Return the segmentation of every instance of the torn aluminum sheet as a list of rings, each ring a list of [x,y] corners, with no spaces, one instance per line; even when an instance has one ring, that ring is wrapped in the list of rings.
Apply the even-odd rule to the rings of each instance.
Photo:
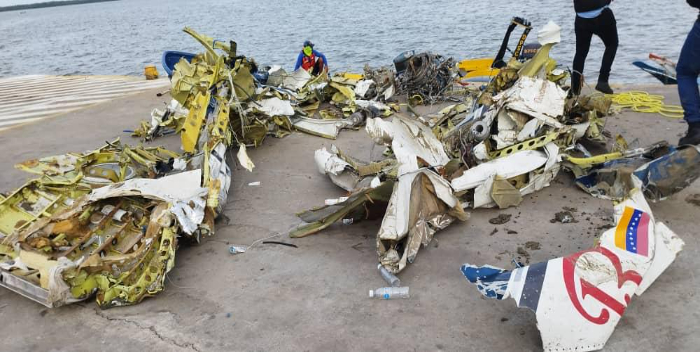
[[[466,220],[468,216],[446,180],[429,167],[441,169],[450,161],[443,146],[428,127],[400,116],[395,116],[391,122],[378,119],[368,119],[366,129],[368,133],[377,143],[389,145],[396,158],[395,162],[379,162],[368,165],[354,165],[333,148],[330,153],[325,148],[316,152],[315,157],[319,172],[329,175],[333,180],[335,176],[346,178],[335,183],[347,190],[353,188],[353,194],[343,203],[328,205],[299,214],[306,224],[291,232],[291,237],[302,237],[316,232],[341,219],[360,219],[373,213],[366,208],[371,201],[372,209],[384,211],[384,218],[377,235],[377,246],[380,262],[387,270],[397,273],[405,268],[407,264],[413,262],[421,245],[425,246],[429,244],[435,232],[446,227],[456,219]],[[385,172],[388,178],[382,182],[378,176],[365,177],[354,186],[361,175],[375,175],[380,172]],[[358,186],[369,179],[369,187]],[[376,198],[384,201],[376,204]]]
[[[485,144],[485,142],[481,141],[480,143],[475,146],[474,147],[472,151],[473,154],[476,160],[483,162],[488,161],[490,157],[489,156],[488,149]]]
[[[169,127],[177,131],[181,127],[185,117],[189,114],[188,110],[183,107],[176,99],[172,99],[169,105],[164,109],[153,109],[151,113],[151,122],[142,122],[142,127],[138,130],[134,131],[133,136],[143,137],[146,140],[150,140],[163,132],[160,129]]]
[[[329,152],[325,147],[315,151],[314,157],[318,170],[321,174],[328,175],[332,182],[343,189],[349,192],[355,192],[367,187],[373,188],[378,186],[381,182],[378,175],[388,173],[395,167],[396,163],[391,159],[387,159],[377,162],[365,163],[350,157],[342,155],[341,151],[333,144]]]
[[[30,160],[16,165],[15,167],[24,171],[41,175],[61,175],[75,170],[77,165],[79,165],[81,160],[85,155],[68,153],[69,154],[59,155],[48,157],[44,157],[37,160]]]
[[[267,80],[266,84],[273,87],[277,87],[281,86],[284,81],[284,78],[287,77],[287,72],[279,65],[272,65],[267,71]]]
[[[636,156],[608,161],[593,168],[587,174],[576,179],[576,184],[581,188],[593,196],[604,199],[621,200],[633,186],[630,180],[630,174],[634,174],[642,183],[642,188],[647,199],[656,202],[664,199],[682,190],[700,177],[700,147],[689,146],[670,151],[666,154],[653,159],[642,156]]]
[[[463,175],[452,180],[452,188],[458,192],[473,189],[484,183],[489,177],[497,175],[503,178],[509,178],[524,174],[536,170],[547,163],[548,158],[547,154],[543,152],[535,150],[526,150],[504,157],[500,158],[484,163],[465,171]]]
[[[444,145],[437,139],[432,131],[426,126],[403,117],[396,115],[391,122],[382,120],[378,118],[368,119],[366,125],[366,131],[375,142],[383,144],[390,145],[394,153],[399,164],[398,175],[400,176],[404,174],[416,171],[424,166],[420,164],[427,163],[425,166],[440,167],[446,165],[450,160],[444,149]]]
[[[324,205],[334,205],[345,202],[346,201],[350,198],[348,197],[338,197],[340,198],[332,199],[326,199],[324,203],[326,204]]]
[[[183,231],[188,234],[193,234],[198,228],[204,219],[206,201],[200,198],[194,198],[187,203],[179,201],[173,204],[169,211],[177,218]]]
[[[136,177],[152,177],[152,174],[158,172],[158,164],[167,163],[169,159],[178,157],[178,154],[160,147],[132,147],[122,143],[117,139],[95,150],[82,153],[72,153],[29,160],[16,165],[16,168],[26,172],[42,176],[44,180],[52,179],[54,182],[62,178],[75,176],[82,182],[93,184],[106,184]]]
[[[494,101],[508,109],[520,112],[536,118],[549,125],[555,128],[561,128],[565,126],[556,119],[564,115],[565,101],[567,93],[555,83],[548,80],[528,77],[521,77],[512,88],[508,89],[493,97]]]
[[[560,42],[560,27],[551,21],[538,32],[538,40],[542,46],[537,52],[534,57],[526,62],[517,72],[520,77],[537,77],[555,82],[561,82],[566,76],[566,72],[559,75],[554,74],[554,70],[557,65],[556,61],[550,58],[549,54],[554,45]]]
[[[354,91],[357,96],[363,99],[370,98],[375,95],[373,91],[376,85],[373,80],[360,80],[355,86]]]
[[[250,172],[253,172],[253,169],[255,166],[253,162],[249,157],[247,154],[246,148],[245,144],[240,144],[238,153],[237,154],[237,158],[239,162],[244,168]]]
[[[451,209],[458,205],[458,200],[453,194],[448,182],[441,177],[433,172],[426,169],[413,171],[400,177],[390,201],[388,209],[379,232],[379,238],[385,240],[399,240],[405,236],[409,230],[409,209],[412,205],[417,206],[421,204],[416,200],[411,201],[413,182],[419,174],[425,175],[433,185],[435,196]]]
[[[561,42],[561,27],[552,21],[550,21],[538,31],[538,42],[542,45],[552,44],[556,44]]]
[[[491,187],[490,194],[489,194],[494,203],[501,209],[519,205],[523,201],[522,195],[518,189],[506,179],[496,176]]]
[[[518,142],[522,142],[529,139],[536,137],[537,133],[544,124],[541,120],[537,119],[532,119],[525,124],[518,134],[516,138]]]
[[[275,87],[278,87],[282,85],[287,75],[286,70],[282,69],[280,65],[274,65],[269,68],[267,72],[268,74],[268,78],[266,82],[267,85]]]
[[[332,96],[332,101],[337,104],[349,104],[356,99],[356,95],[352,87],[342,84],[334,82],[330,82],[330,87],[334,88],[337,92]]]
[[[331,178],[332,182],[347,191],[353,191],[356,187],[360,180],[359,176],[350,171],[350,165],[341,158],[337,156],[337,152],[331,153],[324,148],[315,151],[314,157],[318,170],[322,174],[328,175]]]
[[[201,170],[197,169],[156,179],[134,179],[96,189],[88,195],[86,201],[90,203],[109,198],[132,196],[138,196],[150,199],[165,201],[177,206],[184,210],[175,214],[185,233],[192,234],[204,217],[204,209],[197,200],[203,200],[209,191],[200,186]],[[189,207],[191,202],[195,203],[195,208]],[[185,212],[185,208],[192,209]],[[63,217],[71,215],[67,214]]]
[[[391,122],[375,119],[368,119],[366,129],[369,135],[377,142],[390,145],[398,162],[398,182],[396,183],[377,237],[378,252],[380,256],[380,263],[391,272],[397,273],[404,269],[407,264],[413,262],[420,246],[428,244],[436,231],[447,226],[456,218],[467,219],[458,200],[454,195],[448,181],[432,171],[421,167],[424,162],[426,166],[439,167],[446,165],[449,161],[443,146],[427,126],[396,115]],[[398,253],[397,247],[406,238],[403,253]]]
[[[554,143],[551,142],[545,145],[545,150],[548,156],[547,162],[543,168],[533,171],[528,174],[528,183],[519,190],[522,197],[535,192],[549,186],[551,181],[557,176],[561,168],[561,156],[559,147]]]
[[[532,164],[528,164],[522,157],[516,157],[518,153],[484,163],[464,172],[462,176],[452,180],[452,187],[457,191],[472,189],[479,180],[483,178],[483,182],[477,185],[474,192],[473,208],[488,207],[495,207],[504,208],[517,205],[522,201],[522,197],[548,186],[559,172],[561,159],[559,153],[559,148],[555,143],[549,142],[544,147],[546,159],[542,167],[541,159],[532,159]],[[518,176],[526,176],[524,184],[519,189],[512,185],[508,180]],[[534,152],[541,153],[539,150]]]
[[[418,119],[425,124],[432,128],[438,125],[440,125],[448,119],[452,118],[460,114],[468,112],[471,108],[472,102],[468,103],[464,103],[449,105],[439,111],[438,113],[429,115],[427,117],[419,116]]]
[[[75,263],[64,257],[62,257],[57,260],[46,260],[37,255],[31,256],[32,253],[22,251],[13,261],[0,263],[0,285],[8,289],[44,305],[50,308],[81,301],[84,299],[73,297],[70,292],[70,287],[63,281],[62,274],[65,270],[75,268]],[[43,275],[45,279],[40,280],[41,284],[39,285],[21,276],[12,274],[12,270],[17,270],[21,272],[26,272],[39,271],[39,275]],[[28,262],[29,266],[22,261],[22,258]]]
[[[395,89],[394,85],[391,85],[384,91],[383,96],[384,100],[387,101],[393,97],[395,93]]]
[[[217,216],[223,208],[221,201],[225,202],[230,181],[230,169],[226,163],[225,156],[227,148],[232,142],[229,119],[229,106],[220,94],[214,95],[207,93],[206,98],[190,110],[196,114],[205,117],[205,121],[201,121],[198,131],[186,130],[181,133],[182,144],[184,149],[186,142],[192,154],[190,161],[190,167],[202,170],[202,177],[201,185],[210,190],[207,199],[207,207],[212,210],[212,215]],[[190,144],[195,140],[197,144]],[[186,134],[191,134],[187,138]],[[227,90],[223,88],[222,92]],[[212,228],[207,230],[211,232]],[[202,97],[201,93],[198,97]]]
[[[296,91],[300,90],[302,88],[311,80],[312,76],[305,70],[300,68],[291,74],[287,74],[284,78],[282,82],[282,87]]]
[[[511,116],[511,114],[503,108],[498,115],[497,119],[498,133],[497,135],[492,135],[490,138],[496,142],[496,149],[499,150],[511,146],[517,142],[518,130],[521,129]],[[512,112],[513,114],[517,114],[516,112]],[[516,116],[524,116],[521,114]],[[538,119],[532,119],[536,121]]]
[[[494,183],[499,176],[492,174],[487,177],[483,182],[474,189],[474,195],[473,208],[492,208],[496,206],[496,204],[491,196]]]
[[[95,189],[88,195],[86,200],[89,202],[94,202],[102,199],[125,196],[139,196],[151,199],[167,201],[168,202],[188,201],[193,198],[202,197],[207,193],[207,189],[200,187],[201,174],[201,170],[193,170],[156,179],[145,179],[141,178],[129,180],[116,184]]]
[[[394,184],[394,189],[377,236],[377,244],[380,262],[385,268],[393,273],[397,273],[403,270],[408,263],[413,263],[421,245],[426,246],[430,243],[436,231],[443,229],[458,218],[463,221],[467,220],[468,214],[464,213],[458,199],[454,195],[448,181],[429,169],[420,169],[400,176],[398,182]],[[403,253],[399,253],[399,248],[403,248]]]
[[[226,161],[226,152],[227,148],[224,143],[220,142],[215,144],[209,153],[208,158],[208,170],[205,170],[205,175],[208,175],[202,185],[208,188],[209,195],[207,198],[207,207],[213,210],[215,215],[221,214],[227,202],[230,185],[232,176],[230,167]],[[209,228],[208,231],[213,231],[213,228]]]
[[[295,113],[294,109],[291,104],[288,100],[282,100],[276,97],[272,97],[274,98],[269,98],[260,100],[257,104],[251,104],[251,105],[246,112],[250,112],[256,110],[267,115],[271,117],[278,116],[293,116]]]
[[[355,122],[350,119],[343,119],[323,120],[300,117],[296,117],[292,119],[292,125],[298,130],[310,134],[330,139],[336,139],[340,131],[344,128],[355,127]]]
[[[314,158],[317,165],[318,171],[322,174],[327,174],[338,175],[351,165],[337,156],[337,152],[332,153],[328,152],[324,146],[323,148],[315,151]]]
[[[685,244],[665,225],[655,220],[641,191],[634,189],[626,200],[616,205],[614,211],[616,226],[602,234],[599,246],[569,256],[508,271],[490,266],[463,265],[461,269],[467,280],[475,284],[484,296],[501,300],[511,297],[515,300],[518,307],[526,307],[535,312],[545,351],[590,351],[602,349],[617,325],[634,294],[641,295],[674,260]],[[641,182],[633,176],[635,186],[641,186]]]
[[[305,223],[290,232],[289,236],[293,238],[304,237],[318,232],[341,220],[348,219],[353,223],[358,220],[375,218],[377,214],[384,212],[387,204],[392,194],[394,183],[393,179],[388,181],[376,184],[371,187],[360,189],[349,196],[343,201],[336,204],[327,205],[303,212],[297,214]]]
[[[205,94],[199,93],[196,94],[193,101],[193,106],[189,109],[189,113],[183,125],[182,131],[180,135],[182,149],[188,153],[194,153],[199,140],[199,137],[205,122],[208,111],[208,107],[211,100],[211,95],[208,90]]]
[[[203,55],[197,55],[191,62],[185,59],[181,59],[175,66],[171,79],[171,96],[182,105],[187,105],[188,98],[192,92],[200,88],[202,82],[207,76],[211,74],[210,68],[204,60]]]

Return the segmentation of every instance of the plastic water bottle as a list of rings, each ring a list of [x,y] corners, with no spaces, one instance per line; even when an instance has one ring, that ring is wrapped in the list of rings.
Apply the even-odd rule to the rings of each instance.
[[[369,298],[378,298],[387,300],[390,299],[405,298],[409,298],[409,287],[382,287],[384,288],[379,288],[375,290],[369,290]]]
[[[399,278],[398,278],[392,273],[386,269],[383,265],[379,264],[378,265],[378,270],[379,270],[382,277],[391,287],[397,287],[401,286],[401,283]]]
[[[231,245],[229,248],[229,252],[232,254],[246,253],[246,247],[242,246]]]

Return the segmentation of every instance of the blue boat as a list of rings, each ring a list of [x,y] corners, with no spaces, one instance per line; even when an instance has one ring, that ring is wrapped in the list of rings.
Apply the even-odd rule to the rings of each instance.
[[[677,85],[676,63],[665,57],[654,53],[650,53],[649,58],[656,65],[652,66],[642,61],[637,61],[633,62],[633,65],[650,74],[665,85]],[[697,79],[699,86],[700,84],[700,78]]]
[[[162,57],[162,65],[164,69],[167,73],[170,78],[175,66],[180,60],[181,58],[185,58],[189,63],[194,58],[196,54],[178,51],[164,51]]]
[[[652,75],[660,81],[665,85],[676,85],[677,83],[676,77],[675,77],[660,67],[655,67],[641,61],[634,61],[633,65]]]

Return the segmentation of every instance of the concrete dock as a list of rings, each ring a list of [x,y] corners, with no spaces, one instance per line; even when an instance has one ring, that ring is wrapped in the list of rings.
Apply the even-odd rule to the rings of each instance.
[[[470,221],[455,224],[436,235],[436,241],[421,250],[415,262],[399,275],[403,284],[410,287],[411,299],[385,301],[368,299],[368,290],[386,286],[376,269],[375,237],[380,221],[334,226],[318,234],[301,239],[289,239],[285,233],[300,222],[294,213],[323,204],[325,199],[341,197],[344,192],[317,171],[312,152],[333,143],[349,154],[367,160],[381,153],[363,131],[343,131],[336,142],[295,132],[284,139],[267,138],[261,147],[247,151],[257,166],[252,174],[240,167],[235,168],[226,214],[230,221],[217,223],[217,234],[198,245],[182,245],[162,293],[135,306],[100,310],[93,300],[51,310],[5,289],[0,290],[1,350],[10,351],[378,351],[539,351],[542,347],[533,312],[517,308],[512,300],[500,301],[484,299],[463,277],[458,268],[465,262],[512,268],[511,259],[524,256],[517,251],[528,241],[539,242],[541,250],[526,250],[531,264],[591,247],[605,225],[611,225],[612,202],[592,198],[574,185],[572,176],[563,171],[550,187],[527,197],[518,208],[472,211]],[[661,203],[651,204],[655,217],[664,222],[687,243],[679,257],[645,294],[633,299],[604,351],[694,351],[700,343],[700,303],[700,240],[697,223],[700,207],[685,202],[687,195],[700,193],[700,181]],[[157,97],[160,88],[113,99],[94,106],[1,131],[0,191],[8,192],[23,184],[29,175],[13,168],[14,164],[28,159],[74,151],[91,150],[118,136],[128,145],[140,143],[122,130],[135,128],[140,120],[149,119],[151,108],[163,106],[170,96]],[[664,139],[675,145],[686,124],[657,115],[625,112],[609,119],[607,129],[625,136],[632,146],[642,146]],[[262,244],[241,255],[230,255],[228,244],[246,244],[279,233],[279,240],[296,244],[298,248]],[[648,86],[631,88],[665,95],[667,104],[679,103],[675,87]],[[563,224],[548,221],[564,207],[576,208],[577,223]],[[502,225],[491,225],[488,220],[501,213],[512,214],[512,220]],[[153,142],[176,149],[179,140],[168,138]],[[261,186],[247,186],[257,180]]]
[[[0,131],[22,124],[35,122],[113,100],[113,99],[137,93],[154,88],[169,88],[169,79],[160,79],[148,81],[137,77],[123,76],[68,76],[30,75],[4,78],[0,78]]]

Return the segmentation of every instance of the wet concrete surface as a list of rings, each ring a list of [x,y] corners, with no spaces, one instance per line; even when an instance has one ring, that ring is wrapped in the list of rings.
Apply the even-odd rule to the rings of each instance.
[[[301,239],[289,239],[285,232],[299,223],[294,213],[323,204],[325,199],[341,197],[345,193],[317,171],[312,157],[315,149],[335,143],[346,153],[367,160],[381,156],[382,148],[373,144],[364,131],[343,131],[336,141],[295,133],[283,139],[267,138],[262,146],[248,151],[256,166],[253,174],[236,166],[225,213],[231,222],[217,224],[217,234],[198,245],[182,245],[162,293],[135,306],[102,310],[92,300],[51,310],[9,291],[0,288],[0,319],[2,323],[2,351],[50,351],[139,350],[168,351],[375,351],[398,350],[425,351],[541,351],[541,343],[533,312],[517,308],[512,300],[501,302],[484,298],[462,276],[458,268],[465,262],[512,268],[512,260],[535,263],[591,247],[604,229],[612,224],[612,202],[592,198],[575,186],[572,177],[563,171],[549,188],[525,197],[521,206],[504,210],[474,209],[468,222],[454,224],[436,235],[436,241],[421,250],[415,262],[398,276],[411,290],[411,299],[390,301],[368,299],[368,291],[385,285],[376,268],[375,237],[380,221],[362,222],[351,225],[336,224],[321,233]],[[656,219],[668,224],[687,244],[675,262],[644,295],[634,298],[608,343],[605,351],[692,351],[699,343],[700,307],[696,302],[700,291],[697,219],[700,209],[684,201],[689,195],[700,193],[699,181],[684,191],[652,207]],[[117,136],[130,145],[140,143],[121,130],[135,128],[140,120],[148,118],[150,110],[168,99],[151,92],[109,102],[86,110],[1,132],[0,190],[9,191],[21,185],[28,176],[12,167],[15,163],[37,157],[95,148]],[[624,113],[609,119],[608,128],[623,134],[634,147],[666,139],[674,144],[686,127],[682,122],[651,114]],[[230,255],[228,244],[244,245],[280,233],[275,240],[293,243],[299,248],[261,244],[243,254]],[[655,86],[642,89],[667,95],[667,103],[678,103],[674,89]],[[551,223],[555,213],[570,210],[577,223]],[[502,225],[488,222],[502,213],[512,217]],[[155,141],[176,149],[178,139],[172,137]],[[258,180],[261,186],[247,185]]]

